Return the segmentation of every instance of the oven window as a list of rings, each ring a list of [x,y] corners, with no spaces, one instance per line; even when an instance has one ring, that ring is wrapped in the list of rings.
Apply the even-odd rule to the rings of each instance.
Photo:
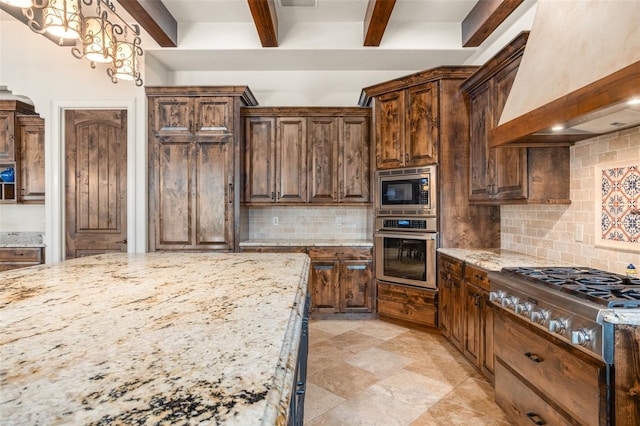
[[[425,257],[426,255],[427,241],[423,239],[401,238],[395,238],[385,237],[383,240],[384,247],[383,254],[383,272],[386,277],[392,277],[401,278],[419,281],[426,281],[427,263]]]
[[[381,197],[382,205],[417,205],[428,206],[429,202],[429,182],[428,178],[416,178],[412,179],[381,181]]]

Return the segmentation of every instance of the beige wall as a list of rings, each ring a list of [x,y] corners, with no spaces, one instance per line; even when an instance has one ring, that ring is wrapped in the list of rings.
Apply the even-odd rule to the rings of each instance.
[[[571,205],[501,206],[501,248],[578,265],[593,267],[620,273],[624,273],[627,264],[634,263],[636,267],[640,267],[640,253],[600,248],[595,246],[596,215],[595,210],[596,197],[600,195],[596,190],[595,166],[610,162],[640,159],[640,127],[630,129],[576,143],[571,149]],[[576,241],[580,228],[583,232],[583,241]]]

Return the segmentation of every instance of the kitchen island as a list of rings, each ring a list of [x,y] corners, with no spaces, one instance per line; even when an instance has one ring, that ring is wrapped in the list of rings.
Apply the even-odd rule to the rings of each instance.
[[[310,259],[304,254],[226,254],[154,253],[100,255],[0,273],[0,325],[2,332],[0,347],[0,423],[7,424],[231,424],[286,424],[296,368]]]

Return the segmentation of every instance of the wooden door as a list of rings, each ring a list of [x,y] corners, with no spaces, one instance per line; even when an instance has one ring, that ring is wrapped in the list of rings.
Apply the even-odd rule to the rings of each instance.
[[[342,202],[368,202],[370,198],[370,171],[369,167],[370,163],[369,156],[369,120],[365,117],[345,117],[339,119],[339,153],[338,157],[339,179],[339,200]]]
[[[192,239],[196,248],[222,250],[234,250],[234,229],[233,204],[234,198],[232,156],[232,135],[214,138],[200,139],[195,144],[195,181],[193,186],[195,190],[195,208],[193,214],[193,235]]]
[[[244,184],[244,201],[251,203],[272,203],[276,201],[276,156],[276,119],[272,117],[246,117],[245,122],[245,160],[244,169],[245,173]]]
[[[307,146],[306,142],[307,134],[305,117],[279,117],[277,120],[277,159],[276,169],[277,173],[276,202],[298,202],[305,203],[307,200],[307,171],[306,154]]]
[[[494,175],[495,171],[495,156],[490,158],[490,153],[496,150],[488,147],[488,130],[493,126],[494,118],[491,110],[493,105],[491,85],[487,83],[476,92],[472,93],[470,97],[470,175],[470,188],[469,201],[486,201],[490,200],[492,191],[492,183],[495,179]]]
[[[183,96],[181,97],[161,97],[149,98],[150,123],[154,132],[158,134],[192,134],[194,129],[193,104],[193,98]]]
[[[21,203],[44,203],[45,197],[45,160],[44,156],[45,152],[44,141],[44,120],[38,116],[19,116],[18,121],[20,129],[19,134],[20,156],[20,183],[21,187],[20,194]]]
[[[0,111],[0,161],[14,161],[15,159],[15,117],[15,113],[10,111]]]
[[[365,313],[372,312],[372,298],[371,294],[372,268],[371,261],[353,260],[345,260],[340,262],[339,282],[340,280],[340,312],[351,313]]]
[[[65,192],[66,220],[66,259],[109,252],[127,252],[127,199],[126,195],[127,183],[127,138],[127,114],[125,110],[69,110],[65,112],[66,186]]]
[[[406,99],[405,138],[405,167],[413,167],[438,163],[438,94],[436,81],[424,84],[407,89],[405,95]]]
[[[194,99],[194,117],[195,123],[194,130],[197,135],[221,135],[233,133],[233,98],[220,96],[218,97],[199,97]]]
[[[309,197],[309,202],[336,202],[338,198],[338,128],[337,119],[332,117],[310,117],[308,120],[308,125]]]
[[[312,261],[309,280],[311,292],[311,311],[319,313],[325,313],[332,314],[340,311],[340,299],[339,282],[338,278],[339,270],[336,262],[331,259],[326,261]]]
[[[398,168],[404,166],[404,128],[403,124],[404,116],[404,91],[396,91],[379,96],[375,101],[376,127],[376,163],[377,169],[383,169]]]
[[[502,147],[500,148],[491,148],[491,154],[494,158],[495,171],[494,173],[495,179],[494,183],[495,187],[493,198],[500,200],[504,200],[523,199],[527,197],[527,153],[526,148],[510,148]],[[519,61],[518,59],[495,76],[495,90],[496,94],[493,121],[493,127],[497,126],[509,93],[517,72]]]

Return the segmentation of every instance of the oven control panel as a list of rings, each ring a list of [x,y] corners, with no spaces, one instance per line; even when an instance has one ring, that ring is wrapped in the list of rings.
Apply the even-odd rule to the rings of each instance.
[[[437,232],[437,223],[435,217],[410,218],[392,217],[377,217],[375,226],[376,231],[393,231],[426,232]]]

